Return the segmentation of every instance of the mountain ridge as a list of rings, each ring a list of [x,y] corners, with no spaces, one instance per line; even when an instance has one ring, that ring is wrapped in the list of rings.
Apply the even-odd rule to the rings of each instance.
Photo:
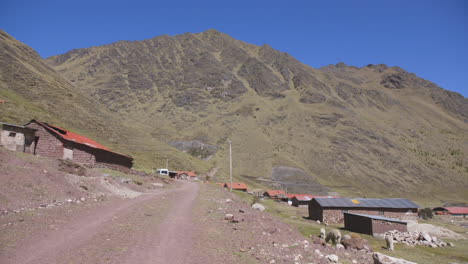
[[[158,37],[142,41],[122,42],[74,51],[45,59],[49,64],[83,93],[92,97],[130,125],[134,122],[146,124],[139,133],[143,139],[156,139],[164,142],[199,141],[219,148],[208,163],[227,173],[226,141],[233,140],[234,174],[250,179],[271,178],[273,173],[278,174],[278,168],[285,167],[302,170],[302,174],[274,178],[281,187],[313,183],[346,195],[359,196],[396,196],[403,195],[420,199],[440,199],[463,200],[468,198],[466,193],[468,169],[467,111],[468,99],[458,94],[447,91],[400,68],[383,65],[370,65],[359,68],[339,63],[316,69],[302,63],[288,54],[274,49],[268,45],[258,46],[237,40],[217,31]],[[184,150],[190,153],[201,154],[195,150]],[[299,187],[297,191],[308,191]],[[445,184],[447,189],[439,190]]]

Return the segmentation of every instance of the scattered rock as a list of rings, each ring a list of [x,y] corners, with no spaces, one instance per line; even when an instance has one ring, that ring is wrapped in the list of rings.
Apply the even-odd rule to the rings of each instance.
[[[411,246],[418,245],[422,245],[430,247],[442,247],[446,246],[446,243],[440,239],[434,236],[429,235],[427,232],[401,232],[395,230],[389,231],[379,237],[392,237],[393,243],[402,243]]]
[[[336,249],[340,250],[341,249],[345,249],[345,247],[341,244],[337,244],[336,247]]]
[[[224,219],[228,221],[233,221],[234,219],[234,215],[232,214],[225,214],[225,218]]]
[[[256,203],[252,205],[252,208],[256,210],[263,211],[265,210],[265,208],[262,204]]]
[[[361,250],[366,248],[364,247],[368,244],[367,240],[360,238],[349,238],[351,239],[344,240],[342,243],[346,249],[352,249]]]
[[[327,255],[326,258],[330,261],[334,263],[338,263],[339,259],[339,258],[338,256],[334,254],[329,254],[331,255]]]
[[[423,232],[421,233],[420,234],[420,240],[424,239],[425,241],[432,242],[432,238],[428,233],[424,232]]]
[[[346,240],[351,239],[351,236],[347,234],[346,233],[343,237],[343,240]]]
[[[408,261],[406,260],[392,257],[376,252],[373,255],[374,264],[416,264],[418,263]]]

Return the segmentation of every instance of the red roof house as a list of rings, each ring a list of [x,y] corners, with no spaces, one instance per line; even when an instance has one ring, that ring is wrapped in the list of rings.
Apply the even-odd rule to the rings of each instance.
[[[247,191],[248,188],[246,184],[244,183],[232,183],[232,189],[235,190]],[[225,187],[229,189],[231,189],[231,183],[225,183],[224,186]]]
[[[86,137],[53,125],[35,120],[32,120],[25,125],[25,127],[36,129],[35,147],[34,154],[42,156],[64,159],[68,159],[76,162],[94,165],[97,167],[105,167],[118,170],[131,168],[133,164],[133,158],[130,156],[115,152],[114,152],[100,144]]]
[[[446,215],[463,216],[467,216],[468,214],[468,207],[437,207],[433,209],[434,212],[439,215]]]
[[[286,194],[285,191],[281,190],[268,190],[263,193],[264,196],[272,198],[278,198],[278,195],[282,194]]]

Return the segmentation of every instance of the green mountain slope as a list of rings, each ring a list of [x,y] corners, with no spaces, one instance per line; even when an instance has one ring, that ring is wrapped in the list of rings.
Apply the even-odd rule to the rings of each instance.
[[[73,50],[65,54],[47,58],[47,63],[71,83],[73,88],[97,101],[116,118],[110,126],[120,125],[134,128],[140,142],[156,141],[172,144],[196,156],[207,159],[212,155],[210,161],[200,163],[219,167],[227,173],[227,139],[232,139],[234,174],[275,184],[299,192],[338,191],[345,195],[374,196],[405,196],[419,200],[440,200],[461,201],[467,199],[468,175],[468,100],[459,94],[447,91],[400,68],[375,65],[360,68],[339,64],[315,69],[301,63],[294,58],[267,45],[257,46],[241,42],[213,29],[202,33],[158,37],[148,40],[131,42],[123,41],[104,46]],[[138,144],[121,144],[131,136],[121,136],[116,129],[115,145],[120,142],[120,148]],[[194,141],[218,147],[209,154],[201,143],[194,147]],[[141,160],[148,160],[148,155],[141,153]],[[197,163],[197,158],[190,162]]]
[[[147,125],[138,121],[127,120],[110,111],[93,97],[79,90],[65,78],[45,63],[33,49],[9,36],[6,32],[0,30],[0,100],[6,100],[5,104],[0,104],[0,121],[23,124],[32,119],[36,119],[51,123],[74,131],[92,138],[117,151],[135,156],[136,160],[136,167],[142,169],[148,169],[165,166],[166,158],[172,158],[171,166],[182,169],[192,167],[199,170],[206,170],[206,164],[154,138],[148,139],[145,129]]]

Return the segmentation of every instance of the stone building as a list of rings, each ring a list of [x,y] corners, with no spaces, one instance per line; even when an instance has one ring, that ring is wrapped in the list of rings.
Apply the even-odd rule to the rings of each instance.
[[[381,234],[385,233],[389,231],[396,230],[400,232],[407,232],[407,222],[396,219],[374,215],[369,215],[350,213],[344,212],[344,221],[345,229],[353,232],[366,234],[370,235]]]
[[[94,167],[105,167],[117,170],[121,170],[125,171],[131,168],[133,164],[133,158],[130,156],[111,151],[111,150],[88,138],[72,132],[49,124],[34,120],[32,120],[24,126],[28,128],[36,130],[35,137],[35,154],[41,156],[72,160],[72,161],[91,165]]]
[[[418,205],[407,199],[402,198],[384,199],[358,198],[314,198],[309,203],[309,218],[315,220],[319,220],[324,223],[344,223],[344,212],[371,215],[375,215],[385,217],[395,218],[401,220],[416,220],[418,216]]]
[[[35,134],[36,130],[28,127],[11,124],[0,122],[0,145],[8,149],[13,151],[24,152],[34,154],[35,148]]]

